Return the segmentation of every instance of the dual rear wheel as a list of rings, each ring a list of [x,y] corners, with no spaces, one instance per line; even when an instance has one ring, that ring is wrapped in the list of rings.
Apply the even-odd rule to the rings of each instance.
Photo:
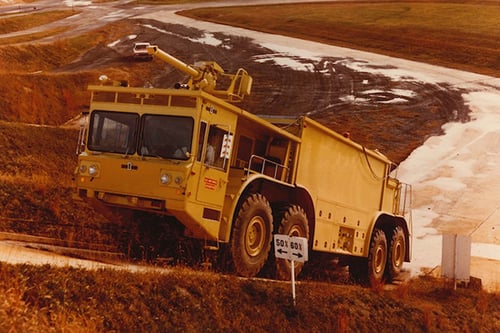
[[[367,259],[361,258],[354,259],[350,264],[349,270],[352,278],[358,281],[366,281],[372,284],[382,283],[386,280],[390,282],[397,278],[401,272],[406,253],[406,239],[402,227],[396,226],[391,232],[389,242],[386,234],[382,229],[374,228],[370,245],[369,254]]]

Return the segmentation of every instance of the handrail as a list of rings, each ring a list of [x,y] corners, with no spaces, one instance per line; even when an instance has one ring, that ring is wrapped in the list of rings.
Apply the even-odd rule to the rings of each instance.
[[[283,175],[283,171],[285,171],[285,180],[288,176],[289,168],[284,165],[270,159],[267,159],[261,156],[257,155],[252,155],[249,160],[247,172],[247,177],[253,172],[260,173],[271,177],[278,180],[281,180]],[[270,175],[266,173],[266,166],[271,168],[272,174]]]
[[[406,218],[408,222],[410,230],[412,230],[412,212],[413,196],[412,185],[405,183],[399,183],[399,195],[397,199],[397,210],[395,213]]]

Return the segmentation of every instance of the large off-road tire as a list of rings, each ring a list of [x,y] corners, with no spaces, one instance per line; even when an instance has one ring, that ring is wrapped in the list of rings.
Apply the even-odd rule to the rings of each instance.
[[[368,263],[368,280],[372,285],[383,282],[384,275],[386,269],[388,253],[387,246],[387,239],[385,233],[380,229],[375,228],[373,231],[367,263]]]
[[[254,194],[246,198],[239,210],[238,215],[235,221],[231,243],[231,257],[237,274],[247,277],[252,277],[258,274],[266,262],[268,258],[271,246],[273,220],[271,207],[267,199],[262,194]]]
[[[405,257],[406,253],[406,241],[405,234],[402,227],[398,226],[393,230],[389,246],[387,266],[387,274],[389,281],[393,281],[401,272]]]
[[[309,239],[309,229],[308,220],[305,211],[300,206],[292,205],[285,212],[278,228],[278,234],[289,235],[287,236],[303,237]],[[291,261],[286,259],[276,258],[276,279],[287,280],[291,279]],[[294,261],[294,268],[295,278],[301,272],[305,262]]]

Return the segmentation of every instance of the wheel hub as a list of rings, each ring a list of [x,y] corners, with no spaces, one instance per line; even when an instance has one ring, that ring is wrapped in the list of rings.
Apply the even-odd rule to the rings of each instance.
[[[266,228],[265,227],[265,222],[263,218],[259,216],[255,216],[251,221],[248,226],[246,233],[245,242],[245,248],[248,254],[253,257],[258,255],[264,248],[264,236]]]
[[[385,252],[383,247],[377,247],[375,254],[375,272],[378,274],[382,272],[384,270],[385,266]]]
[[[402,265],[403,258],[402,257],[402,246],[399,242],[395,245],[394,250],[393,256],[394,260],[394,264],[397,268],[398,267]]]

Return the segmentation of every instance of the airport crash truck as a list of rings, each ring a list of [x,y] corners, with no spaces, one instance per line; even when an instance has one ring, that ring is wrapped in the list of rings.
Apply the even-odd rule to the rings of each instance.
[[[170,215],[182,224],[184,235],[201,241],[216,250],[225,247],[237,274],[248,277],[257,276],[268,260],[272,263],[277,278],[290,279],[291,261],[275,258],[272,249],[273,233],[308,238],[310,255],[323,253],[337,257],[348,263],[352,276],[377,281],[393,279],[400,273],[403,263],[410,260],[411,220],[404,215],[408,208],[408,188],[391,176],[391,162],[379,152],[370,150],[306,117],[295,119],[262,118],[234,106],[251,92],[252,78],[241,68],[234,74],[227,74],[215,61],[188,65],[151,44],[147,49],[150,53],[189,75],[189,82],[170,89],[130,87],[122,82],[112,82],[103,76],[101,84],[89,86],[91,102],[87,120],[80,133],[75,197],[95,201],[124,210],[138,210],[157,215]],[[217,79],[228,82],[227,89],[217,89]],[[294,271],[298,275],[304,263],[294,262]]]

